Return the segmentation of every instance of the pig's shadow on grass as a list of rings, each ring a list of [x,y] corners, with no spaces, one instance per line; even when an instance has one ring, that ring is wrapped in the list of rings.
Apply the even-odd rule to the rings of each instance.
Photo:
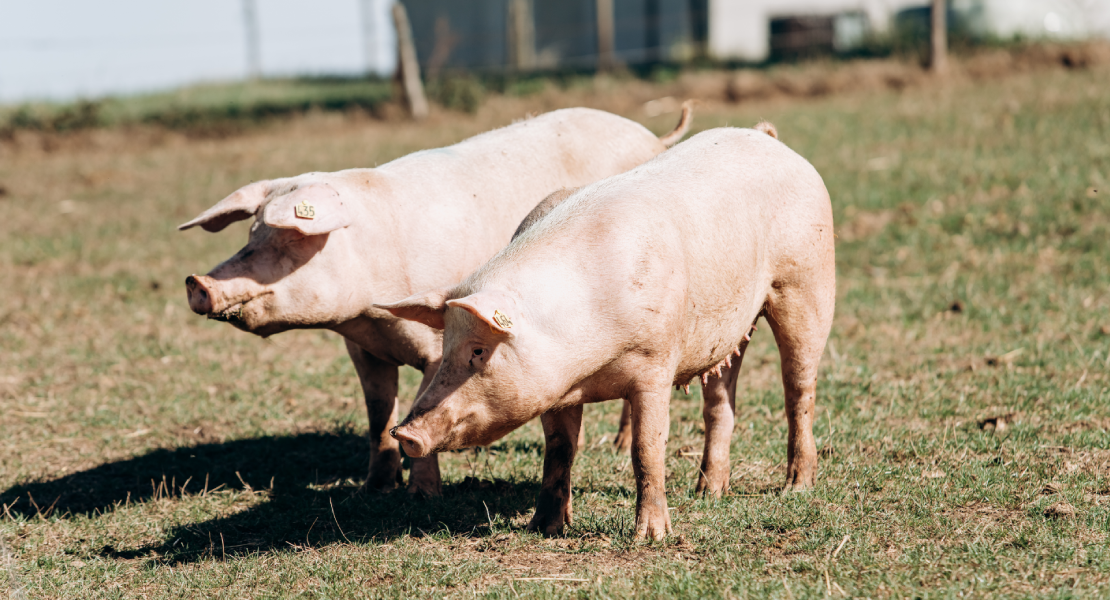
[[[534,481],[479,481],[471,478],[445,486],[443,498],[411,498],[403,489],[387,494],[356,494],[357,484],[364,480],[369,449],[365,437],[342,431],[249,439],[153,451],[139,457],[106,464],[52,480],[14,486],[0,493],[0,500],[10,515],[60,517],[103,514],[129,504],[180,496],[183,486],[187,495],[224,490],[251,490],[266,495],[266,500],[233,515],[172,528],[160,543],[126,551],[104,546],[100,554],[120,558],[150,558],[171,562],[189,562],[213,556],[248,554],[298,546],[320,546],[347,541],[386,540],[399,536],[418,535],[446,529],[452,532],[479,530],[488,532],[489,519],[511,519],[532,510],[539,485]]]

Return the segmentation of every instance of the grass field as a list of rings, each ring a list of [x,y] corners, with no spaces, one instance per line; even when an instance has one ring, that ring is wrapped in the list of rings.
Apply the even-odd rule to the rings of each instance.
[[[288,115],[299,115],[309,111],[376,111],[391,99],[392,90],[389,81],[354,79],[281,79],[194,85],[166,92],[78,101],[73,103],[33,103],[18,105],[0,106],[0,138],[21,130],[67,132],[99,127],[117,127],[147,124],[208,135],[223,135],[240,131],[250,126]]]
[[[245,224],[215,235],[173,228],[244,183],[262,178],[377,164],[418,149],[443,145],[539,109],[580,102],[619,108],[661,133],[673,126],[674,112],[651,118],[621,102],[619,85],[574,95],[490,99],[472,116],[441,114],[424,124],[384,123],[353,116],[312,114],[221,140],[191,139],[167,132],[94,130],[43,145],[25,136],[0,146],[0,586],[11,598],[307,597],[884,597],[1110,597],[1110,368],[1110,71],[1038,71],[982,83],[770,103],[701,105],[694,128],[774,121],[783,140],[817,165],[833,197],[838,239],[838,312],[820,378],[816,429],[821,456],[816,490],[783,497],[786,430],[775,346],[761,326],[741,374],[731,493],[716,501],[693,495],[702,437],[699,394],[674,396],[668,479],[675,535],[660,543],[634,543],[630,538],[635,496],[629,459],[610,450],[620,403],[587,407],[588,443],[575,466],[575,521],[562,538],[546,539],[523,531],[537,493],[543,440],[534,422],[487,449],[445,454],[443,498],[358,495],[368,453],[359,385],[337,335],[295,331],[263,341],[188,312],[182,281],[228,257],[246,240]],[[402,395],[407,406],[418,381],[407,370]]]

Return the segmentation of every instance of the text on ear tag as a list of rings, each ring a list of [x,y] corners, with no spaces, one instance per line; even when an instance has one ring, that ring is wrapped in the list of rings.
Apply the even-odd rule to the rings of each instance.
[[[311,220],[315,218],[315,207],[307,202],[307,200],[302,200],[301,204],[295,206],[295,216],[298,218],[307,219]]]
[[[504,329],[510,329],[512,326],[512,322],[510,318],[506,315],[498,310],[494,310],[493,321],[499,326]]]

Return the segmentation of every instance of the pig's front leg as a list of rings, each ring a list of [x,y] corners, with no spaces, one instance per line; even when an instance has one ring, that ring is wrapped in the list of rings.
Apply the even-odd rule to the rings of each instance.
[[[662,540],[671,530],[665,485],[665,470],[666,446],[669,430],[669,411],[670,387],[669,383],[661,390],[639,392],[629,398],[633,433],[631,461],[633,465],[637,488],[637,502],[635,524],[635,539],[647,538]]]
[[[401,459],[398,442],[387,433],[397,422],[396,397],[398,386],[398,371],[397,367],[378,360],[354,343],[347,339],[346,344],[348,352],[353,362],[362,387],[369,420],[370,459],[368,477],[362,489],[373,492],[391,490],[402,482]]]
[[[561,533],[565,524],[571,523],[572,517],[572,507],[571,469],[578,448],[582,424],[582,406],[578,405],[544,413],[541,418],[545,436],[545,456],[541,489],[538,496],[535,514],[527,526],[529,531],[537,531],[549,536],[557,535]]]
[[[437,453],[421,458],[410,458],[410,471],[407,489],[408,494],[428,496],[440,496],[442,492],[441,474],[439,467]],[[424,367],[421,383],[415,397],[419,399],[431,382],[439,366],[440,362],[433,362]]]

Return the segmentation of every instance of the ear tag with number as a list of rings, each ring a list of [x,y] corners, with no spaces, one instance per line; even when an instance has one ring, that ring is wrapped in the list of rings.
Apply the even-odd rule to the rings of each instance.
[[[506,315],[498,310],[494,310],[493,321],[499,326],[504,329],[510,329],[512,326],[512,322],[510,318]]]
[[[315,218],[315,207],[307,202],[307,200],[302,200],[301,204],[295,206],[295,216],[299,218],[311,220]]]

